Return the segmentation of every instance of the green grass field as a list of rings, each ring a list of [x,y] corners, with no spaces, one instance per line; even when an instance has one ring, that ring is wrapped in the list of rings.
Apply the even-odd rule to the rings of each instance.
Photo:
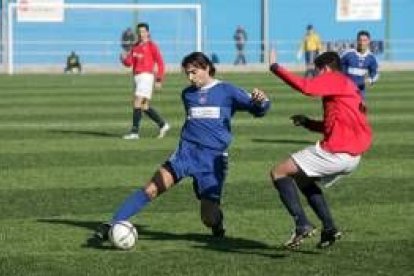
[[[230,149],[230,170],[224,191],[223,204],[226,218],[227,238],[222,241],[214,241],[199,219],[199,205],[193,194],[190,180],[186,180],[154,202],[140,214],[132,219],[140,234],[137,247],[130,251],[119,251],[107,247],[98,249],[85,246],[85,241],[99,223],[106,220],[129,193],[146,182],[160,163],[167,158],[176,145],[183,117],[180,92],[186,81],[182,75],[169,75],[162,92],[156,94],[153,103],[174,127],[164,140],[155,140],[158,130],[148,119],[144,119],[140,141],[126,141],[119,138],[130,128],[131,77],[124,75],[38,75],[0,76],[0,275],[260,275],[413,275],[414,239],[414,183],[414,72],[396,73],[383,73],[380,82],[369,91],[368,102],[375,135],[373,147],[364,157],[357,172],[325,191],[337,222],[344,232],[344,238],[330,249],[322,251],[315,248],[318,237],[310,239],[297,251],[284,251],[279,246],[290,235],[291,222],[268,178],[268,172],[272,165],[286,158],[288,154],[314,142],[319,136],[291,125],[289,116],[298,112],[316,116],[321,114],[320,102],[294,93],[268,73],[240,74],[226,74],[218,76],[248,89],[258,86],[267,91],[273,102],[272,109],[264,119],[255,119],[240,112],[233,121],[234,141]]]

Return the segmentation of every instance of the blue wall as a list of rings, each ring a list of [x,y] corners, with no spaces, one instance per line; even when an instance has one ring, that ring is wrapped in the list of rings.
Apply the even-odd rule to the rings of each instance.
[[[299,43],[304,33],[305,25],[312,23],[324,41],[341,40],[354,40],[357,30],[364,29],[370,30],[373,40],[386,40],[386,25],[384,19],[380,21],[350,22],[339,22],[335,21],[336,1],[332,0],[269,0],[270,16],[270,27],[269,36],[272,43],[276,48],[282,61],[287,62],[294,62]],[[35,40],[39,37],[54,36],[58,35],[59,39],[76,41],[86,39],[93,39],[97,41],[113,41],[105,46],[104,54],[98,56],[93,54],[93,46],[77,45],[63,45],[59,47],[55,45],[43,45],[42,49],[50,53],[46,55],[30,56],[26,55],[19,56],[19,51],[27,50],[28,46],[17,46],[16,60],[20,62],[53,62],[57,59],[63,60],[62,53],[66,53],[73,49],[77,50],[86,62],[117,63],[118,59],[120,33],[128,26],[132,26],[135,18],[131,15],[124,15],[96,16],[85,21],[83,17],[76,22],[61,24],[52,28],[46,24],[23,24],[16,27],[17,40]],[[248,61],[254,63],[258,62],[260,57],[260,0],[146,0],[129,0],[121,3],[198,3],[202,5],[204,49],[208,54],[215,52],[223,63],[232,63],[235,53],[232,38],[235,28],[239,25],[244,26],[248,34],[247,57]],[[190,14],[177,17],[167,14],[162,14],[147,16],[143,13],[138,18],[149,22],[154,39],[158,41],[168,62],[178,63],[183,55],[196,47],[192,40],[195,28],[185,22],[185,17],[195,16]],[[394,60],[414,61],[414,0],[389,0],[391,4],[389,30],[391,45],[390,57]],[[114,0],[91,0],[87,1],[77,0],[66,0],[67,3],[120,3]],[[186,45],[170,44],[174,41],[192,41]],[[385,58],[380,54],[379,59]]]
[[[301,0],[292,1],[286,0],[270,0],[272,17],[271,22],[271,29],[270,38],[277,40],[299,39],[303,35],[306,24],[312,23],[324,41],[335,40],[355,39],[358,30],[365,29],[370,31],[373,40],[386,40],[385,7],[385,0],[383,0],[383,20],[379,21],[343,22],[338,22],[335,20],[336,6],[336,1],[322,0],[311,0],[313,1]],[[414,1],[412,0],[389,0],[391,4],[390,11],[389,37],[391,50],[390,57],[395,60],[414,60],[414,41],[413,41],[409,45],[391,41],[399,40],[414,40]],[[410,53],[398,53],[401,48],[412,49]]]

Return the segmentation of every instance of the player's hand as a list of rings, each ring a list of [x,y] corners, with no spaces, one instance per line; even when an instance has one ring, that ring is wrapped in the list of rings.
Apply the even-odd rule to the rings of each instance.
[[[160,81],[156,81],[154,86],[156,90],[161,90],[162,88],[162,83]]]
[[[268,98],[266,94],[264,92],[257,88],[254,88],[252,93],[251,94],[251,98],[253,102],[261,104],[263,102],[268,100]]]
[[[295,115],[294,115],[290,117],[290,118],[295,126],[304,126],[309,122],[309,118],[307,116],[299,114]]]

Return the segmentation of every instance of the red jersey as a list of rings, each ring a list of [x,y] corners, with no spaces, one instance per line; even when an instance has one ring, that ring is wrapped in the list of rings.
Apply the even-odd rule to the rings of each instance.
[[[340,72],[334,71],[322,73],[314,78],[304,78],[296,75],[290,72],[278,65],[271,67],[272,72],[293,88],[308,96],[317,96],[322,97],[323,102],[324,118],[322,122],[314,122],[310,124],[308,128],[312,130],[323,132],[324,137],[321,146],[324,150],[334,153],[347,153],[353,155],[359,155],[368,150],[372,141],[372,133],[358,89],[355,85],[352,80]]]
[[[162,56],[158,47],[155,43],[151,41],[145,42],[139,42],[135,44],[124,59],[121,60],[123,64],[128,67],[132,66],[134,74],[139,74],[145,72],[150,73],[154,73],[154,68],[157,64],[157,71],[155,75],[157,81],[162,81],[164,74],[165,67],[164,62]]]

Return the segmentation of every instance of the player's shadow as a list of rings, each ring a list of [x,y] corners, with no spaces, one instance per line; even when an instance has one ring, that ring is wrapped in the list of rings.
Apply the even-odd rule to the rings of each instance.
[[[61,134],[68,134],[83,135],[87,136],[104,137],[120,137],[120,135],[118,134],[108,132],[100,131],[79,130],[58,130],[54,129],[56,130],[49,130],[49,132]]]
[[[288,256],[286,251],[282,248],[268,245],[262,242],[249,239],[226,236],[225,238],[221,239],[214,238],[210,234],[190,233],[179,234],[160,231],[149,230],[147,226],[134,224],[139,234],[139,239],[144,240],[168,241],[175,240],[193,241],[197,243],[193,248],[201,248],[209,250],[233,253],[242,254],[252,254],[270,258],[283,258]],[[39,219],[38,221],[43,223],[60,224],[84,228],[94,231],[102,222],[85,221],[62,219]],[[115,250],[112,246],[96,243],[87,243],[82,246],[106,250]],[[295,250],[294,252],[305,254],[319,254],[318,252],[306,250]]]
[[[256,143],[260,143],[279,144],[294,144],[309,145],[313,144],[316,142],[309,140],[299,140],[281,139],[274,139],[258,138],[254,138],[253,137],[252,142]]]

